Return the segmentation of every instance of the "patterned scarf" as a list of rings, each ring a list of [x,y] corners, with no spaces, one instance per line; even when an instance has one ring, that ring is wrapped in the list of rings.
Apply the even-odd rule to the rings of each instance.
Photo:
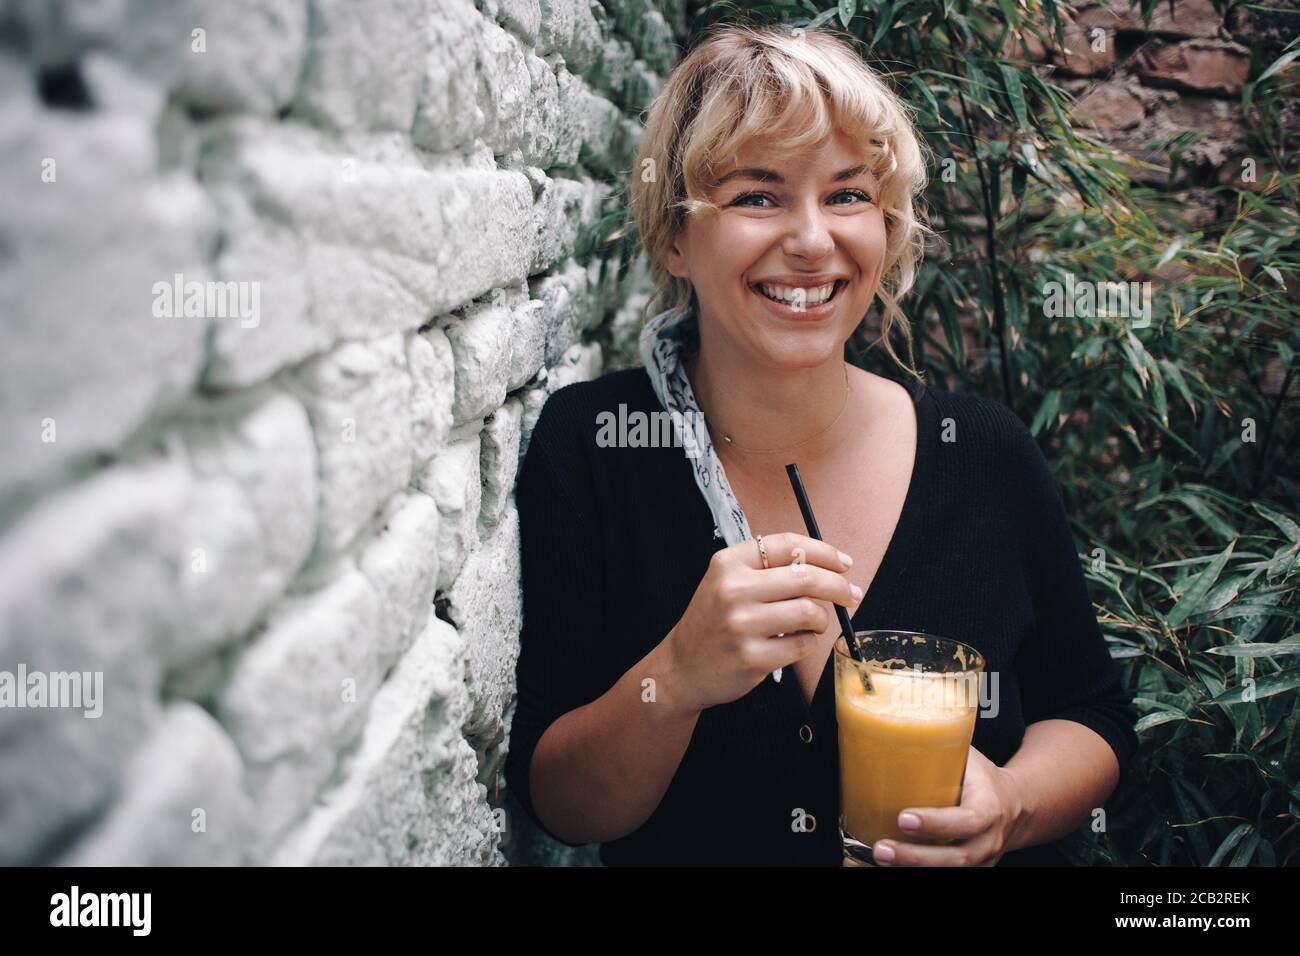
[[[714,538],[722,538],[728,547],[752,538],[745,514],[731,489],[704,422],[704,417],[686,374],[683,360],[698,343],[697,318],[691,305],[680,309],[668,309],[648,320],[641,332],[639,343],[641,357],[661,405],[672,417],[674,427],[692,465],[696,483],[714,517]],[[782,670],[778,668],[772,675],[774,680],[780,681]]]

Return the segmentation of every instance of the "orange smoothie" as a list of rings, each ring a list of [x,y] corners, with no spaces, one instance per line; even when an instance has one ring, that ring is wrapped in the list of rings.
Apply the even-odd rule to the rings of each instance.
[[[957,805],[966,761],[978,712],[975,684],[959,675],[923,674],[910,670],[870,671],[873,694],[866,691],[855,666],[837,658],[835,701],[839,733],[842,827],[851,837],[869,846],[882,837],[913,841],[917,838],[897,828],[897,815],[907,807],[940,807]]]

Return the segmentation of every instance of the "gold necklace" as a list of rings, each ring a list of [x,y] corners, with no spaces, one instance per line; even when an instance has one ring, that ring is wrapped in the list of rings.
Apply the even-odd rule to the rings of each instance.
[[[767,453],[787,450],[800,447],[823,435],[833,427],[840,419],[846,410],[850,391],[847,363],[844,367],[845,379],[845,390],[842,406],[836,417],[826,426],[814,434],[795,444],[767,449],[757,449],[739,445],[735,443],[731,436],[724,433],[722,437],[729,447],[733,449],[750,453]]]

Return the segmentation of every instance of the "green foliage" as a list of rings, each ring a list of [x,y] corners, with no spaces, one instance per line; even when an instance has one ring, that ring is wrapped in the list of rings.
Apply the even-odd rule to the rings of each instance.
[[[1300,540],[1296,400],[1291,398],[1300,347],[1300,178],[1295,131],[1286,127],[1284,102],[1295,94],[1300,39],[1264,58],[1258,50],[1240,103],[1251,151],[1231,182],[1173,191],[1195,130],[1149,145],[1165,161],[1141,164],[1071,124],[1072,98],[1029,60],[1030,42],[1062,46],[1069,7],[1054,0],[800,0],[704,9],[695,28],[721,18],[804,26],[830,22],[855,36],[867,61],[893,79],[934,156],[926,215],[944,243],[928,253],[906,308],[926,380],[948,390],[977,392],[1000,399],[1031,425],[1062,485],[1103,630],[1138,705],[1140,748],[1131,773],[1110,803],[1105,834],[1083,827],[1067,843],[1077,862],[1172,865],[1283,865],[1300,861],[1300,626]],[[1096,283],[1151,282],[1150,318],[1060,314],[1048,306],[1050,281]],[[854,355],[872,371],[897,376],[880,349]],[[1148,19],[1156,3],[1143,0],[1139,12]]]

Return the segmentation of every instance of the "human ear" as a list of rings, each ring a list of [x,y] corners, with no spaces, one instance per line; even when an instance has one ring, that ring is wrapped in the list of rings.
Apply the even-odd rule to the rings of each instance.
[[[683,249],[685,242],[683,237],[679,234],[665,255],[665,266],[670,275],[679,278],[689,278],[689,269]]]

